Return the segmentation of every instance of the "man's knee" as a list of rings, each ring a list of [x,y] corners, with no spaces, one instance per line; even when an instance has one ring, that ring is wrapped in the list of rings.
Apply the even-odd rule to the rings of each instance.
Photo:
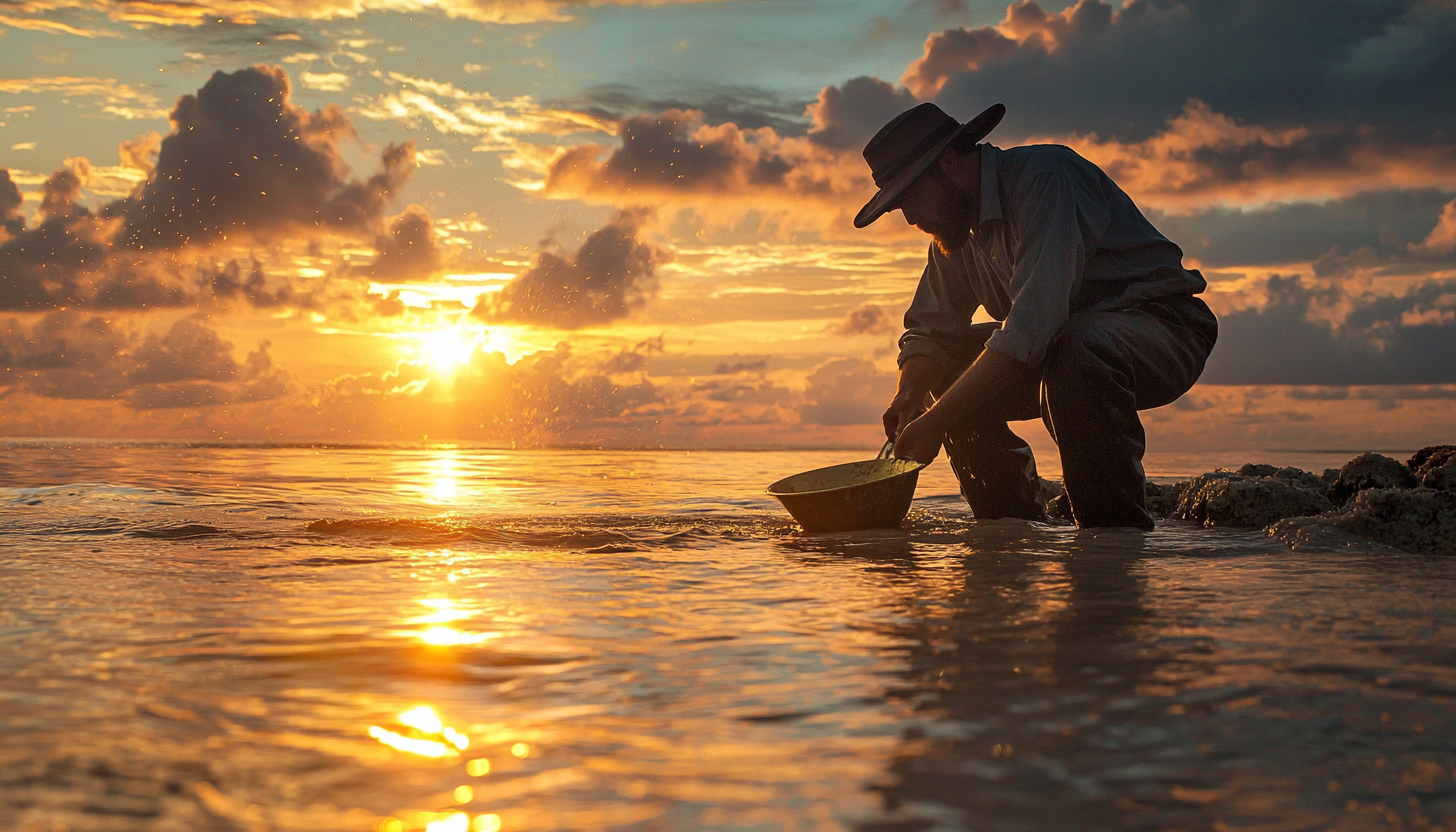
[[[1115,341],[1093,315],[1075,317],[1066,324],[1049,345],[1043,367],[1042,380],[1047,389],[1054,391],[1091,385],[1098,386],[1113,381],[1125,374],[1125,362]]]

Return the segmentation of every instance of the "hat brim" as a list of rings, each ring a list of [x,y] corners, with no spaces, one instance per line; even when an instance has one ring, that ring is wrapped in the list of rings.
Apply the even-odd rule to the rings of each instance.
[[[959,140],[978,143],[998,125],[1005,113],[1005,106],[999,103],[993,105],[963,125],[954,133],[928,150],[917,160],[884,186],[867,202],[854,219],[854,227],[864,228],[892,209],[900,196],[924,174],[949,145]]]

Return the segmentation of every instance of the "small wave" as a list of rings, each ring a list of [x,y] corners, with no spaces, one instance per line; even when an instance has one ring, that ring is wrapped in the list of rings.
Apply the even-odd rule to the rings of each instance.
[[[362,537],[414,544],[434,544],[472,542],[528,548],[581,550],[594,553],[620,553],[640,551],[645,547],[690,548],[711,540],[780,538],[792,534],[797,528],[788,520],[765,516],[708,518],[686,518],[668,515],[634,516],[605,515],[573,518],[514,518],[483,523],[465,519],[399,518],[320,519],[307,524],[306,531],[317,535]]]
[[[173,540],[220,536],[232,534],[229,530],[203,524],[190,523],[176,525],[134,529],[129,532],[130,536],[141,538]]]

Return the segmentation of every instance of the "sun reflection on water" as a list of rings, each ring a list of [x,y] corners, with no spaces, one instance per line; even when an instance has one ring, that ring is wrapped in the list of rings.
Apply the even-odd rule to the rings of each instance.
[[[391,748],[424,757],[433,758],[454,757],[470,746],[469,737],[451,726],[447,726],[435,711],[428,706],[421,705],[401,713],[396,719],[401,727],[411,729],[409,734],[375,725],[368,728],[368,735]]]

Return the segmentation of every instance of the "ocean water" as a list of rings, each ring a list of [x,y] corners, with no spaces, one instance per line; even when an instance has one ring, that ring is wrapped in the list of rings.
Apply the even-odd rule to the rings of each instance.
[[[1456,820],[1456,560],[1375,550],[1293,551],[1257,532],[1198,529],[1170,521],[1148,533],[971,519],[959,502],[943,460],[927,470],[903,530],[804,536],[762,489],[777,477],[874,453],[509,452],[463,448],[276,448],[10,441],[0,446],[0,830],[356,830],[450,832],[485,830],[1453,830]],[[1171,477],[1253,459],[1322,470],[1350,453],[1150,457],[1149,474]]]

